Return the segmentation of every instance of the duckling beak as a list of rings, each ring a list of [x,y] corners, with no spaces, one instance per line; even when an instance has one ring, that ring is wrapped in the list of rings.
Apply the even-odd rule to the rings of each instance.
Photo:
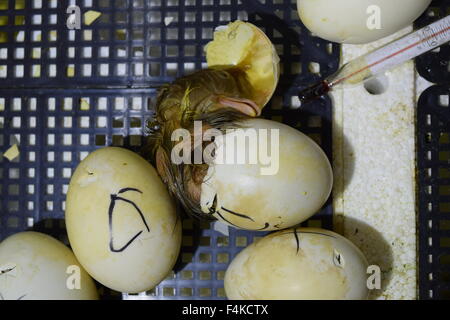
[[[261,115],[261,108],[253,101],[249,99],[239,98],[233,98],[221,96],[218,100],[219,103],[225,106],[230,107],[242,113],[251,117],[257,117]]]

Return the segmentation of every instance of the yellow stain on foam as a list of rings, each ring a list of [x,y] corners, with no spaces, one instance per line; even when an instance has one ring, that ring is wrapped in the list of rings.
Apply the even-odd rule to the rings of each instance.
[[[75,73],[75,68],[73,66],[69,66],[68,68],[67,66],[67,76],[70,77],[74,77]]]
[[[8,25],[9,17],[7,16],[0,16],[0,26],[4,26]]]
[[[20,153],[18,148],[17,144],[15,144],[7,150],[4,154],[4,157],[8,159],[10,161],[12,161],[19,156]]]
[[[14,23],[16,25],[24,25],[25,23],[25,17],[23,16],[15,16]]]
[[[55,31],[50,31],[50,41],[56,41],[57,39],[57,32]]]
[[[33,77],[40,77],[41,75],[41,66],[39,65],[37,65],[33,67]]]
[[[41,56],[40,50],[36,48],[35,47],[32,51],[32,58],[35,59],[39,59]]]
[[[97,19],[102,15],[102,13],[97,11],[90,10],[85,13],[84,14],[84,24],[89,26],[90,25]]]
[[[8,36],[7,32],[0,32],[0,43],[4,43],[8,41]]]
[[[88,101],[87,101],[84,99],[80,99],[80,109],[84,111],[88,110],[90,109],[90,105],[89,105]]]
[[[117,40],[126,40],[126,30],[122,29],[118,29],[117,31],[116,29],[116,34]]]
[[[15,9],[18,10],[25,9],[25,0],[15,0]]]

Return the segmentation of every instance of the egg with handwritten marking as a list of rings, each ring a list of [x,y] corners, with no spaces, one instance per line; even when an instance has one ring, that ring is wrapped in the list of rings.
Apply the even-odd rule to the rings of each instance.
[[[431,0],[335,0],[297,0],[297,6],[300,18],[304,25],[312,32],[316,35],[327,40],[341,43],[356,44],[361,44],[366,43],[380,39],[396,32],[409,25],[424,12],[431,2]]]
[[[203,180],[200,201],[202,211],[235,228],[259,231],[279,230],[294,226],[306,220],[321,209],[330,195],[333,182],[333,171],[327,156],[318,144],[305,134],[285,124],[265,119],[250,119],[240,123],[241,129],[227,131],[225,135],[214,137],[215,155]]]
[[[3,240],[0,244],[0,300],[94,300],[98,299],[97,289],[92,279],[81,266],[70,249],[61,242],[46,234],[31,231],[17,233]]]
[[[122,148],[108,147],[92,152],[79,164],[71,179],[68,191],[66,205],[66,223],[70,243],[77,258],[90,275],[105,286],[120,292],[135,293],[150,290],[162,281],[172,269],[177,259],[181,243],[181,222],[177,218],[175,206],[169,194],[154,168],[138,154]]]
[[[345,238],[333,232],[315,228],[291,228],[271,234],[253,243],[238,254],[227,269],[225,276],[225,290],[228,298],[234,300],[242,299],[247,300],[321,300],[366,299],[368,294],[366,273],[368,264],[365,258],[358,248]]]

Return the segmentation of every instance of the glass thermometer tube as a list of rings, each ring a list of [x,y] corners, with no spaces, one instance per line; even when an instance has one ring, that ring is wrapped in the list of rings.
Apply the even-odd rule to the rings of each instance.
[[[301,102],[305,103],[320,97],[335,88],[347,84],[357,84],[375,76],[422,54],[436,48],[450,40],[450,14],[448,16],[433,23],[419,30],[409,34],[367,54],[355,59],[344,65],[333,75],[310,87],[300,92],[299,97]]]

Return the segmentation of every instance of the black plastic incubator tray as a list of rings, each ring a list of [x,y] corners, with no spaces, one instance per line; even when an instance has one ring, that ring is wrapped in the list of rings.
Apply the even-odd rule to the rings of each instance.
[[[247,20],[262,28],[273,42],[282,60],[282,74],[279,87],[271,102],[264,110],[264,117],[286,123],[309,135],[321,145],[330,159],[332,155],[331,120],[332,105],[328,97],[299,110],[298,90],[338,70],[340,46],[312,36],[299,20],[295,0],[115,0],[58,1],[54,0],[7,0],[0,3],[0,153],[17,143],[21,155],[11,163],[0,155],[0,239],[24,230],[36,230],[50,234],[67,243],[64,221],[65,198],[70,177],[79,162],[91,151],[106,146],[122,146],[138,152],[145,138],[147,122],[153,118],[156,87],[181,75],[206,67],[203,46],[212,39],[214,28],[237,19]],[[228,264],[237,253],[262,234],[231,229],[228,236],[213,230],[211,224],[187,219],[182,222],[184,231],[181,254],[174,272],[154,290],[136,295],[123,295],[101,288],[104,298],[169,299],[224,299],[223,278]],[[78,5],[83,13],[90,9],[103,13],[91,26],[82,25],[80,30],[69,30],[66,25],[68,3]],[[332,228],[332,207],[330,202],[305,225]]]
[[[419,299],[450,299],[450,139],[450,114],[449,109],[450,87],[450,44],[448,43],[439,48],[421,56],[416,59],[416,67],[420,75],[429,81],[436,84],[424,91],[418,100],[416,125],[417,135],[417,168],[418,212],[418,253]],[[450,0],[434,0],[429,8],[416,22],[416,27],[422,27],[450,14]]]

